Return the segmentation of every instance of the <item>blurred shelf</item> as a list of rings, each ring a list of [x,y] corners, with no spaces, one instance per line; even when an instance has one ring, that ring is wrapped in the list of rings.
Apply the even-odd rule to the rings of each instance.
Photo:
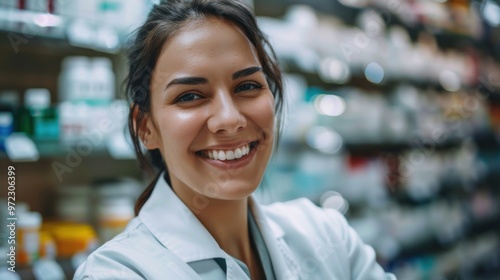
[[[119,148],[118,153],[110,150],[109,145],[93,145],[88,141],[89,145],[81,146],[74,144],[71,145],[67,144],[62,144],[57,141],[34,141],[39,155],[39,159],[50,159],[61,158],[65,159],[72,158],[74,159],[80,157],[80,158],[87,157],[94,159],[103,158],[110,158],[110,159],[136,162],[135,154],[131,154],[132,150],[125,150]],[[11,161],[5,152],[1,150],[0,155],[0,161]],[[124,146],[120,143],[115,146],[122,146],[121,148]],[[18,161],[15,163],[21,163],[25,161]],[[30,163],[34,161],[26,161]]]
[[[462,279],[472,279],[491,280],[495,280],[500,279],[500,266],[498,261],[500,258],[500,247],[497,246],[496,250],[493,248],[493,254],[482,257],[473,264],[472,269],[470,269],[472,275],[466,278],[460,273],[456,275],[451,275],[450,278],[453,279],[461,279],[458,277],[462,276]]]
[[[376,157],[393,154],[398,154],[409,150],[429,148],[423,146],[430,143],[423,141],[417,143],[408,142],[410,141],[393,142],[387,138],[386,142],[381,141],[379,142],[344,142],[339,152],[346,151],[350,156],[359,157]],[[299,153],[305,151],[317,151],[310,147],[303,141],[297,141],[286,139],[282,139],[280,145],[288,151],[295,153]],[[458,148],[463,144],[464,140],[462,139],[451,139],[438,143],[432,143],[432,150],[437,151],[448,151],[452,149]]]
[[[498,260],[500,254],[498,240],[500,229],[498,228],[491,230],[479,231],[475,234],[467,236],[448,246],[442,246],[437,242],[428,242],[422,249],[422,254],[414,255],[407,255],[391,260],[388,265],[389,269],[392,270],[396,267],[408,266],[415,270],[420,272],[418,278],[406,278],[409,279],[482,279],[487,280],[499,279],[500,273],[500,267]]]
[[[462,201],[466,196],[470,195],[461,184],[458,186],[454,184],[449,184],[443,183],[435,194],[425,198],[421,198],[417,199],[410,196],[407,192],[403,190],[393,195],[392,197],[399,205],[411,207],[424,207],[432,203],[440,201]]]
[[[365,76],[359,75],[355,75],[351,76],[349,80],[345,83],[341,84],[332,83],[323,81],[318,74],[314,73],[309,73],[302,70],[298,67],[293,64],[293,62],[287,62],[284,68],[286,73],[294,74],[298,74],[306,79],[309,86],[316,86],[322,88],[326,90],[331,90],[340,89],[348,87],[354,87],[368,91],[375,91],[388,92],[398,84],[402,82],[388,81],[385,80],[378,84],[373,83],[367,80]]]
[[[408,150],[417,149],[422,149],[424,144],[430,144],[425,141],[418,142],[423,145],[417,145],[417,143],[413,143],[409,142],[384,142],[374,143],[376,142],[368,143],[345,143],[344,148],[353,156],[371,156],[369,155],[377,156],[382,154],[393,153],[400,153]],[[439,151],[444,151],[459,147],[463,143],[463,139],[449,139],[439,143],[432,143],[432,149]]]
[[[421,13],[419,14],[413,10],[408,18],[403,17],[393,11],[402,7],[394,6],[390,7],[391,3],[383,2],[386,5],[380,6],[370,4],[365,7],[350,7],[356,11],[356,15],[360,15],[363,11],[370,10],[374,11],[382,17],[387,26],[400,26],[406,29],[413,41],[415,41],[421,32],[429,33],[435,37],[438,45],[441,49],[462,49],[468,46],[473,46],[477,48],[481,48],[482,40],[482,34],[473,34],[473,31],[466,29],[470,28],[472,17],[468,17],[464,22],[456,22],[460,18],[453,14],[451,7],[445,8],[449,14],[448,15],[455,22],[449,22],[447,27],[445,24],[440,25],[436,23],[428,23]],[[444,6],[446,3],[442,3]]]
[[[42,42],[49,45],[78,47],[95,51],[112,54],[120,51],[124,40],[120,34],[115,29],[96,22],[91,22],[87,20],[76,20],[48,13],[37,12],[0,7],[0,31],[11,45],[14,52],[17,53],[22,46],[29,42]]]
[[[259,0],[255,0],[255,13],[259,16],[282,17],[291,6],[299,4],[306,5],[323,14],[337,18],[342,20],[345,24],[353,26],[357,24],[356,20],[361,13],[368,10],[372,10],[381,16],[387,26],[392,26],[397,25],[406,29],[414,41],[417,38],[418,34],[423,31],[431,34],[435,36],[439,46],[442,48],[459,48],[471,44],[480,48],[481,41],[478,35],[474,36],[466,30],[458,28],[456,23],[447,28],[443,26],[439,26],[435,24],[425,23],[421,21],[413,23],[407,22],[393,11],[397,2],[392,2],[382,1],[386,5],[382,7],[370,4],[364,7],[347,6],[342,4],[337,1],[305,0],[275,0],[269,1]],[[347,3],[351,2],[354,4],[364,2],[362,1],[344,1]],[[417,14],[411,15],[415,18]]]
[[[457,232],[453,232],[453,236],[448,235],[452,232],[448,232],[446,238],[440,238],[436,233],[426,238],[405,246],[393,260],[396,261],[418,257],[440,254],[449,250],[459,243],[466,240],[479,239],[484,236],[495,235],[500,236],[500,212],[494,212],[487,216],[480,218],[475,217],[470,208],[465,211],[465,221]],[[463,203],[465,204],[469,203],[466,197]],[[498,201],[499,197],[497,195],[495,201]]]
[[[401,85],[411,85],[419,89],[432,89],[439,93],[444,93],[449,94],[438,81],[421,79],[414,77],[408,78],[385,76],[380,83],[373,83],[368,80],[363,73],[352,73],[348,80],[344,83],[325,82],[317,73],[306,72],[299,67],[292,61],[283,61],[285,73],[300,75],[306,79],[309,86],[314,86],[322,88],[326,90],[333,90],[344,89],[349,87],[353,87],[367,91],[374,91],[381,92],[385,94],[391,93],[394,89]],[[471,92],[474,92],[479,85],[479,84],[465,84],[461,85],[461,89]],[[489,95],[489,100],[496,100],[500,101],[500,86],[496,89],[496,91]]]
[[[500,104],[500,88],[496,89],[493,93],[488,96],[488,99],[491,103]]]

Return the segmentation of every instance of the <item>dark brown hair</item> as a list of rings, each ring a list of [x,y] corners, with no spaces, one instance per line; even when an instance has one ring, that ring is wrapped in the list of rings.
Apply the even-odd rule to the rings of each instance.
[[[158,149],[147,151],[144,155],[140,142],[141,128],[151,108],[150,88],[151,80],[156,63],[163,46],[167,40],[178,32],[186,24],[192,20],[211,17],[223,19],[230,22],[242,30],[245,35],[255,48],[267,81],[275,99],[275,110],[277,118],[276,145],[279,141],[282,117],[283,95],[282,73],[277,63],[273,49],[257,25],[255,18],[249,10],[240,2],[233,0],[169,0],[153,6],[144,24],[136,31],[134,40],[129,48],[128,58],[129,62],[129,73],[126,81],[126,94],[131,103],[128,121],[128,125],[136,154],[142,168],[152,174],[156,173],[155,178],[139,197],[135,206],[135,214],[137,215],[144,204],[150,196],[161,173],[165,170],[165,178],[170,185],[167,167]]]

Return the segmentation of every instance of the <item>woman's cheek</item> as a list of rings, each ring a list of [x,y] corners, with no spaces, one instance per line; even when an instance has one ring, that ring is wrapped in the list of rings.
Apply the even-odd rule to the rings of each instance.
[[[173,115],[172,117],[176,119],[178,122],[182,122],[191,121],[195,118],[200,117],[198,111],[196,110],[186,110],[182,109],[180,110],[176,110],[172,113]]]
[[[261,108],[258,112],[258,115],[260,120],[259,122],[264,129],[273,129],[274,127],[274,97],[273,99],[271,94],[270,96],[263,96],[263,97],[258,107]]]
[[[191,112],[174,111],[174,112],[165,113],[162,117],[162,130],[163,138],[169,140],[168,146],[173,147],[178,147],[186,143],[189,143],[191,139],[197,134],[198,127],[201,120],[200,116],[197,115],[195,111]]]

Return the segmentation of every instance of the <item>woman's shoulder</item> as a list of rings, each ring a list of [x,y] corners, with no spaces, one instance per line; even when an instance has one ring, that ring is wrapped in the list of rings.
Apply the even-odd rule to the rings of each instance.
[[[138,245],[145,242],[147,234],[142,227],[143,226],[137,218],[133,218],[129,223],[124,231],[105,243],[90,254],[85,262],[78,267],[73,279],[120,279],[126,277],[134,278],[134,274],[138,280],[143,278],[136,273],[129,273],[135,270],[134,256],[138,256],[143,252],[144,245]]]
[[[264,210],[268,218],[276,223],[286,231],[298,229],[302,232],[323,233],[331,236],[332,234],[337,233],[339,238],[342,238],[349,226],[345,218],[341,213],[334,209],[328,209],[319,207],[306,198],[297,199],[285,202],[279,202],[264,206]]]
[[[140,220],[141,219],[137,217],[130,221],[125,230],[103,245],[90,254],[85,262],[78,267],[73,279],[162,279],[161,275],[171,274],[179,270],[178,265],[178,261],[173,254],[160,244],[154,236]]]
[[[336,210],[318,207],[308,199],[303,198],[290,201],[277,203],[262,207],[269,221],[279,226],[284,233],[284,239],[294,255],[299,257],[298,265],[301,269],[307,261],[315,265],[317,269],[323,269],[326,274],[334,272],[344,275],[343,279],[396,279],[392,274],[385,274],[383,269],[376,261],[374,249],[364,243],[355,231],[351,228],[343,215]],[[307,268],[304,268],[305,272],[307,275]]]

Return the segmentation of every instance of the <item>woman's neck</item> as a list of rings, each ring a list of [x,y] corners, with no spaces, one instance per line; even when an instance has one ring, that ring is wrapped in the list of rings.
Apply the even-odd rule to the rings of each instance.
[[[250,272],[253,279],[264,279],[264,273],[259,260],[256,248],[252,244],[249,233],[248,222],[248,198],[238,201],[224,201],[222,200],[210,201],[205,210],[200,211],[196,216],[214,238],[222,249],[231,256],[238,259],[246,264]]]
[[[251,248],[248,225],[248,205],[247,198],[241,200],[235,201],[220,200],[210,199],[205,208],[199,211],[195,214],[200,221],[210,233],[224,251],[232,256],[237,258],[243,261],[250,256]]]
[[[245,263],[250,271],[252,278],[257,279],[263,279],[264,272],[260,262],[256,248],[253,246],[250,238],[248,220],[248,197],[238,200],[225,200],[209,198],[193,191],[188,188],[184,188],[176,189],[174,186],[174,191],[177,195],[193,213],[225,252],[231,256]]]
[[[238,200],[226,200],[210,198],[200,194],[187,187],[176,188],[175,182],[172,187],[176,194],[193,213],[208,231],[224,251],[234,257],[246,262],[251,259],[252,249],[250,241],[248,223],[248,197]]]

